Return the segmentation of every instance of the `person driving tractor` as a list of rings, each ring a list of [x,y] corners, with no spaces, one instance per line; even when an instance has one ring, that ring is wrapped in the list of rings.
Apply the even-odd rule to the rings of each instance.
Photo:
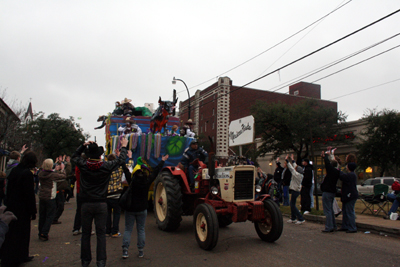
[[[186,148],[184,152],[180,164],[179,162],[179,167],[182,169],[188,168],[188,175],[190,187],[194,184],[194,175],[198,168],[199,167],[192,164],[191,164],[194,160],[198,159],[204,162],[208,154],[204,149],[198,146],[198,143],[196,139],[195,139],[190,142],[190,147]]]

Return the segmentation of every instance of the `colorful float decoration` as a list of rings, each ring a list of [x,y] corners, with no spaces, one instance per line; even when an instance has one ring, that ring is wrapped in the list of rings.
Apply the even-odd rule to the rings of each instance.
[[[178,117],[174,117],[177,100],[174,96],[174,101],[162,101],[160,96],[159,101],[159,107],[153,115],[147,107],[135,107],[131,104],[131,100],[126,98],[124,100],[116,102],[114,111],[106,116],[104,115],[99,117],[98,121],[103,123],[94,129],[105,128],[106,142],[106,155],[112,153],[120,148],[120,141],[123,135],[128,139],[128,147],[132,152],[132,157],[135,163],[140,156],[150,167],[155,167],[161,159],[161,156],[168,154],[169,158],[165,164],[168,166],[177,166],[181,159],[183,152],[189,145],[194,136],[188,137],[179,135],[180,122]]]

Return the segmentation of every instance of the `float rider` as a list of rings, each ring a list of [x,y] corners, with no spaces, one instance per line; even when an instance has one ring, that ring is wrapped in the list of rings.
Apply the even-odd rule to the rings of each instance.
[[[198,146],[198,141],[195,139],[190,142],[190,147],[186,148],[184,152],[180,164],[179,162],[179,166],[182,170],[183,169],[187,168],[188,170],[189,185],[193,187],[195,173],[199,167],[192,164],[191,164],[194,160],[198,159],[204,162],[208,156],[208,153],[202,148]]]

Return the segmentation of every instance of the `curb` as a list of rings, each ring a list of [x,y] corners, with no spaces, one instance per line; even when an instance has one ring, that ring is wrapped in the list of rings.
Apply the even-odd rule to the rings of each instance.
[[[392,228],[363,223],[357,222],[356,223],[356,224],[358,231],[363,232],[369,231],[371,233],[382,235],[387,235],[396,237],[400,237],[400,228]],[[321,216],[309,214],[302,215],[306,221],[310,221],[325,224],[326,217],[325,216]],[[341,225],[342,223],[342,219],[340,219],[336,218],[336,222]],[[290,214],[284,213],[286,214],[281,214],[286,217],[290,217]]]

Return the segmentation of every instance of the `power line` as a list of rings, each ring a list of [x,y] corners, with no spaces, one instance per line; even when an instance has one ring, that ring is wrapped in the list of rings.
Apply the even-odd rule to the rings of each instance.
[[[390,51],[399,47],[400,47],[400,45],[396,45],[398,46],[395,46],[382,52],[368,58],[360,61],[347,67],[335,72],[323,77],[312,82],[313,83],[321,80],[336,74],[350,68],[360,64],[374,58]]]
[[[221,76],[233,70],[234,70],[258,57],[274,48],[290,39],[315,24],[324,19],[333,13],[338,10],[352,1],[353,0],[348,1],[342,5],[336,8],[327,14],[312,23],[300,30],[281,41],[253,57],[238,65],[214,77],[206,81],[196,85],[189,88],[189,90],[202,85],[209,82],[213,80],[217,77]],[[178,93],[185,92],[185,90],[183,90],[178,92]]]
[[[258,76],[260,76],[264,73],[280,59],[286,54],[302,40],[313,30],[328,16],[324,16],[326,17],[321,18],[316,25],[301,38],[293,45],[287,50],[278,58],[266,69]],[[348,1],[346,4],[349,3]],[[333,12],[334,11],[330,12],[333,13]]]
[[[244,88],[244,87],[262,79],[274,73],[292,65],[304,59],[333,45],[367,28],[372,26],[377,23],[383,20],[388,18],[393,15],[399,12],[400,12],[400,9],[397,10],[363,27],[332,42],[322,47],[291,62],[279,68],[264,75],[245,84],[224,94],[221,94],[221,96],[215,98],[217,99],[240,89]],[[214,99],[202,104],[201,106],[203,106],[214,101],[216,99]]]
[[[291,80],[284,85],[279,87],[278,86],[272,87],[274,88],[269,89],[270,91],[275,92],[294,84],[311,76],[320,72],[336,65],[343,62],[348,59],[349,59],[366,51],[396,37],[400,35],[400,33],[398,33],[394,35],[376,43],[364,48],[359,50],[344,57],[314,70],[307,73],[302,76],[298,76],[298,77]],[[277,89],[273,90],[273,89],[277,87],[278,87]]]
[[[319,79],[312,82],[310,83],[314,83],[321,80],[331,76],[345,70],[360,64],[365,62],[376,57],[388,52],[399,47],[400,47],[400,45],[398,45],[393,47],[368,58],[360,61],[347,67],[343,68],[340,70],[332,73]],[[241,104],[243,105],[237,106],[234,108],[239,108],[243,106],[245,106],[245,104]],[[259,100],[268,97],[266,96],[262,97],[260,97]],[[276,96],[270,99],[271,101],[279,96]],[[274,91],[270,91],[270,92],[274,92],[282,88],[278,88],[278,89]],[[395,80],[391,82],[398,81],[396,80]],[[330,100],[326,100],[328,101],[332,100],[331,98]],[[210,116],[209,118],[205,118],[207,119],[211,118]],[[359,91],[364,91],[362,90],[361,90]],[[289,94],[287,93],[286,93],[284,94]],[[388,83],[390,83],[389,81]]]
[[[387,82],[373,86],[363,89],[347,94],[333,98],[329,99],[329,101],[340,98],[354,94],[364,91],[372,89],[388,84],[398,81],[400,81],[400,78]]]

